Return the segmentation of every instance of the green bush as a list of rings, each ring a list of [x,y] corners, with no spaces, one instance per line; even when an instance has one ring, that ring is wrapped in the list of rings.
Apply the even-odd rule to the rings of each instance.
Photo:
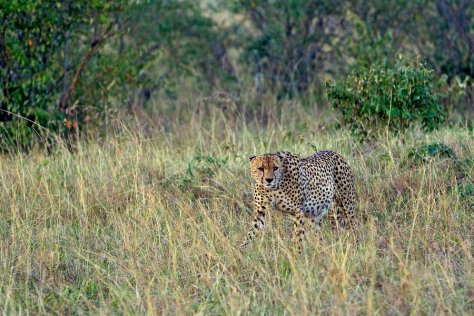
[[[416,163],[420,163],[429,161],[435,157],[440,158],[447,158],[456,159],[455,153],[452,148],[443,143],[436,142],[436,143],[425,144],[412,148],[408,150],[408,157],[412,161]]]
[[[420,123],[424,131],[430,131],[438,128],[445,119],[445,112],[438,102],[439,98],[433,90],[433,82],[432,71],[423,64],[417,60],[409,61],[404,58],[400,58],[392,69],[377,65],[366,68],[360,67],[354,70],[347,78],[327,83],[327,95],[332,104],[342,115],[342,125],[350,129],[352,133],[362,140],[375,138],[382,131],[388,130],[396,133],[406,129],[416,122]]]

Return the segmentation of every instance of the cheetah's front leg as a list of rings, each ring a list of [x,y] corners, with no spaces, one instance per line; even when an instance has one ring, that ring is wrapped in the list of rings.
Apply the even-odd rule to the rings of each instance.
[[[294,233],[294,239],[297,245],[298,253],[301,253],[304,235],[304,216],[302,212],[298,209],[292,213],[293,217]]]
[[[264,193],[263,188],[256,186],[254,193],[254,215],[253,226],[247,234],[244,239],[240,247],[241,252],[243,252],[251,241],[254,239],[258,231],[264,229],[265,223],[266,209],[269,205],[268,201]]]

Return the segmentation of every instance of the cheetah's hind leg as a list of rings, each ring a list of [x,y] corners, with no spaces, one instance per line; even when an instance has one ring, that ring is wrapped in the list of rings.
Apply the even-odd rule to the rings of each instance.
[[[355,198],[350,194],[344,199],[336,195],[336,206],[331,217],[332,223],[333,228],[340,229],[345,229],[348,227],[352,227],[355,223]]]

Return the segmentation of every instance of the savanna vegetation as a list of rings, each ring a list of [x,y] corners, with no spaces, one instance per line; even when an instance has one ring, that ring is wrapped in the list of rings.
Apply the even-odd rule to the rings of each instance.
[[[474,314],[474,5],[469,0],[269,1],[125,1],[64,1],[0,0],[0,310],[5,314],[291,314]],[[248,155],[287,149],[302,156],[324,149],[336,150],[347,159],[355,172],[360,227],[338,233],[324,220],[321,233],[308,231],[302,255],[295,253],[291,239],[291,221],[281,213],[271,212],[268,226],[243,255],[238,249],[252,219],[252,182],[248,169]]]

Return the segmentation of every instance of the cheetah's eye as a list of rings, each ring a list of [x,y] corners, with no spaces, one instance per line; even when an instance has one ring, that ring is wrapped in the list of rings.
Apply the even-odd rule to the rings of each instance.
[[[273,170],[275,171],[279,169],[279,167],[274,167]]]
[[[264,170],[264,168],[262,167],[260,167],[257,169],[263,172]]]

